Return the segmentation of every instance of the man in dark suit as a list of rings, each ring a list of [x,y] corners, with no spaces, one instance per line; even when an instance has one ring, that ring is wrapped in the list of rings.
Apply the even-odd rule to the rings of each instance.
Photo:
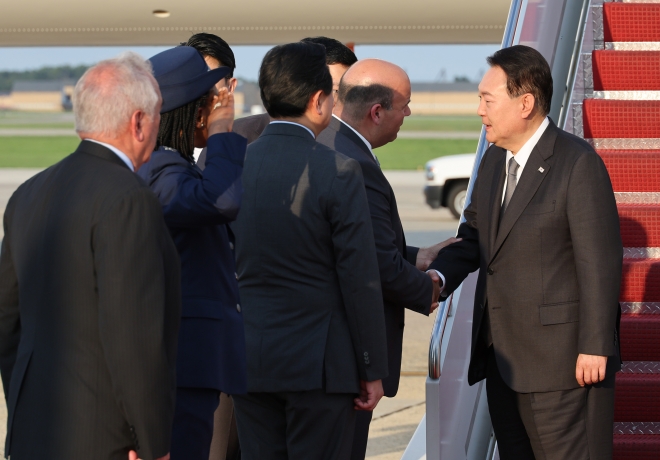
[[[536,50],[521,45],[498,51],[487,59],[491,67],[479,85],[480,103],[478,111],[492,146],[485,152],[458,237],[464,240],[442,250],[431,267],[445,276],[444,294],[452,292],[472,270],[480,269],[475,299],[471,359],[467,377],[471,385],[485,378],[489,407],[501,459],[565,459],[578,460],[611,459],[614,403],[614,374],[620,367],[616,323],[622,263],[622,249],[616,205],[609,177],[602,160],[586,142],[557,128],[547,116],[552,95],[552,76],[547,62]]]
[[[4,220],[5,235],[0,262],[0,367],[8,408],[8,424],[5,454],[15,460],[50,459],[54,460],[121,459],[168,459],[175,394],[175,359],[180,310],[179,263],[175,248],[167,231],[157,199],[133,172],[149,159],[157,136],[161,98],[149,66],[137,55],[129,54],[95,65],[77,83],[73,97],[77,131],[83,141],[73,154],[21,185],[9,201]]]
[[[315,138],[329,123],[333,107],[332,82],[325,60],[325,49],[320,45],[300,42],[276,47],[267,53],[261,66],[259,82],[265,107],[274,120],[258,140],[249,146],[243,173],[244,192],[242,209],[236,222],[238,276],[246,330],[248,370],[248,394],[235,397],[239,436],[244,459],[344,459],[350,456],[356,410],[373,410],[383,393],[381,380],[388,375],[382,298],[369,211],[360,168],[357,162],[316,142]]]
[[[339,87],[338,97],[330,125],[318,137],[319,142],[358,161],[363,173],[377,253],[385,310],[387,337],[389,375],[383,382],[385,396],[394,397],[398,389],[401,365],[403,336],[406,308],[427,316],[437,305],[439,287],[424,271],[442,246],[452,241],[441,243],[431,248],[419,248],[407,246],[393,190],[382,171],[372,150],[393,141],[396,137],[405,117],[411,114],[409,106],[411,88],[408,76],[401,68],[388,62],[374,59],[358,61],[344,74]],[[356,428],[351,459],[364,459],[366,452],[369,426],[373,412],[364,411],[357,414]],[[429,273],[439,282],[434,271]]]

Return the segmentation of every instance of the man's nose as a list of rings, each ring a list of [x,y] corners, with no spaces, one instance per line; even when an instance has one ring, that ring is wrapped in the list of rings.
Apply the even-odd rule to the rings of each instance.
[[[482,117],[486,115],[485,106],[485,102],[482,100],[480,100],[477,110],[477,115],[482,116]]]

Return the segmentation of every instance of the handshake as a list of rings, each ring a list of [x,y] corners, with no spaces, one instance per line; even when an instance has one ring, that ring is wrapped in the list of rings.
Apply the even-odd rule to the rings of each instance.
[[[452,237],[435,245],[425,248],[419,248],[416,261],[416,268],[422,271],[426,271],[430,265],[436,258],[441,249],[451,244],[461,241],[461,239]],[[438,273],[434,270],[430,270],[426,272],[433,282],[433,292],[430,312],[433,312],[439,305],[439,299],[443,286],[443,282]]]

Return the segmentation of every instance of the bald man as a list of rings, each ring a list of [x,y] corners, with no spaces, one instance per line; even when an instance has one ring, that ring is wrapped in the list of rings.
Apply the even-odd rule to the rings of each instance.
[[[400,375],[405,308],[427,316],[436,308],[439,291],[438,278],[435,273],[429,275],[423,272],[435,258],[440,248],[452,242],[453,238],[429,248],[419,248],[407,246],[393,190],[382,171],[372,150],[395,140],[405,118],[411,114],[410,107],[411,88],[408,76],[400,67],[382,60],[369,59],[359,61],[348,69],[341,80],[331,123],[318,137],[319,142],[358,161],[363,172],[376,246],[385,310],[387,338],[389,376],[383,380],[384,395],[391,398],[397,394]],[[372,412],[358,412],[351,459],[364,459]]]

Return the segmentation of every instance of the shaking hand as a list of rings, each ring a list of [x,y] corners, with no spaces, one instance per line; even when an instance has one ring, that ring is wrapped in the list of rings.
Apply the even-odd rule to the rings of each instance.
[[[432,312],[438,308],[439,304],[439,300],[440,294],[442,290],[442,281],[438,273],[434,270],[429,270],[427,273],[433,282],[433,288],[432,301],[431,305],[430,312]]]
[[[463,240],[460,238],[456,238],[452,237],[444,241],[432,246],[424,248],[420,248],[417,255],[416,262],[416,268],[422,271],[426,271],[431,263],[436,259],[438,254],[441,249],[449,245]]]

